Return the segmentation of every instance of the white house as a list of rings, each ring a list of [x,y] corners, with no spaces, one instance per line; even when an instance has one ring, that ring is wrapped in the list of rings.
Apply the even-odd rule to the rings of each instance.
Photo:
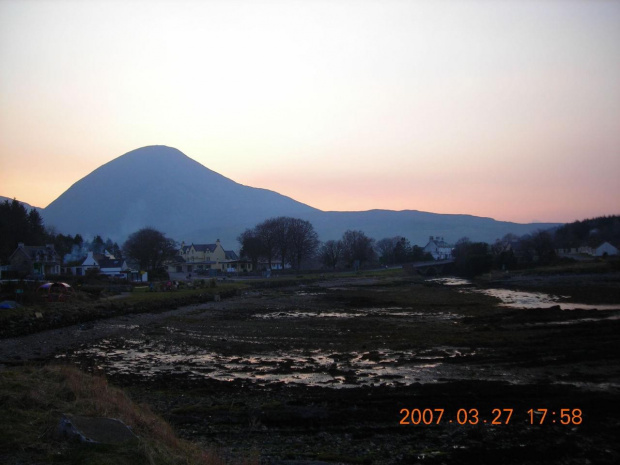
[[[87,256],[80,265],[70,267],[72,274],[79,276],[85,275],[88,270],[93,269],[97,270],[102,274],[113,277],[126,278],[130,269],[126,262],[122,259],[117,259],[111,255],[95,254],[92,252],[88,252]]]
[[[430,236],[429,241],[425,247],[424,247],[423,251],[431,254],[435,260],[446,260],[452,258],[452,246],[445,242],[443,237],[436,237]]]
[[[619,255],[619,249],[614,246],[608,242],[605,242],[593,249],[593,255],[599,257],[606,256],[604,255],[611,256],[615,256]]]

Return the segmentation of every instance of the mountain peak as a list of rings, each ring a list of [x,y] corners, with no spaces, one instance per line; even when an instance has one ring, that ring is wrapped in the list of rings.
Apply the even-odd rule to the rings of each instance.
[[[100,235],[121,242],[132,233],[146,226],[155,227],[175,240],[200,243],[211,243],[218,237],[227,248],[234,248],[237,242],[236,238],[245,230],[271,217],[290,216],[310,221],[323,240],[340,238],[346,229],[360,229],[376,239],[401,235],[420,245],[431,235],[439,235],[454,241],[463,236],[490,242],[508,233],[525,234],[546,225],[519,225],[463,215],[441,215],[414,211],[324,212],[272,191],[242,185],[207,168],[175,148],[162,145],[153,145],[136,149],[112,160],[78,181],[41,212],[45,222],[64,234]]]
[[[164,163],[185,162],[190,161],[197,164],[199,163],[192,159],[176,148],[163,145],[152,145],[139,148],[126,153],[112,160],[104,166],[121,162],[134,164],[139,163]]]
[[[155,145],[138,148],[120,156],[101,166],[74,184],[44,210],[44,219],[63,233],[90,235],[105,235],[121,240],[142,227],[149,226],[159,229],[175,238],[212,242],[215,237],[226,237],[233,247],[237,237],[244,229],[272,216],[306,214],[316,209],[274,192],[241,185],[207,168],[175,148],[162,145]],[[195,230],[211,232],[204,236]]]
[[[175,148],[164,145],[151,145],[135,149],[117,158],[128,157],[182,157],[189,158],[184,153],[179,150]]]

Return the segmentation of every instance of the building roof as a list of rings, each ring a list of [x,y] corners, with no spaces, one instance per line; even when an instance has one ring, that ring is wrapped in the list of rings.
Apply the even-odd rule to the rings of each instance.
[[[181,253],[185,254],[188,253],[192,246],[196,251],[201,252],[214,252],[217,246],[217,244],[192,244],[190,245],[181,247]]]
[[[606,245],[606,244],[614,249],[618,250],[618,247],[617,247],[613,244],[608,241],[605,241],[593,248],[598,249]]]
[[[11,256],[17,253],[21,253],[31,260],[36,261],[41,261],[45,263],[55,263],[59,262],[59,257],[55,250],[53,245],[49,244],[44,246],[26,246],[21,242]]]
[[[112,259],[105,257],[105,258],[96,260],[98,263],[100,268],[122,268],[124,261],[125,260],[119,259]]]
[[[452,246],[446,242],[445,242],[443,237],[436,237],[430,236],[429,241],[425,247],[425,248],[434,245],[439,248],[452,248]]]
[[[239,258],[235,252],[231,250],[227,251],[225,251],[225,258],[228,260],[238,260]]]

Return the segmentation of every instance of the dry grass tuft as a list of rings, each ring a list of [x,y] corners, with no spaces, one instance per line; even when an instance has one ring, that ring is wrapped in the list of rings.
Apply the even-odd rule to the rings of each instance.
[[[195,444],[177,437],[171,426],[156,414],[146,405],[136,405],[123,390],[110,385],[104,377],[86,374],[74,367],[65,365],[53,365],[44,367],[22,367],[0,372],[0,398],[2,402],[0,428],[0,450],[12,451],[8,454],[0,453],[0,463],[28,463],[52,460],[56,463],[142,464],[225,465],[226,461],[213,451],[205,451]],[[103,449],[69,444],[56,441],[52,434],[62,413],[117,418],[130,426],[140,439],[139,446],[107,446]],[[243,461],[244,465],[258,464],[258,459]]]

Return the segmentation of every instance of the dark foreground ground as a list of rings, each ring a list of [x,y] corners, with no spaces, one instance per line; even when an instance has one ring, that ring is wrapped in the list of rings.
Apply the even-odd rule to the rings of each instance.
[[[65,328],[46,335],[48,350],[32,348],[37,338],[1,341],[3,358],[55,353],[58,361],[76,364],[88,371],[105,374],[112,383],[124,387],[133,399],[147,404],[171,423],[180,436],[218,450],[232,462],[250,456],[263,464],[298,464],[322,462],[352,464],[489,463],[620,464],[620,311],[539,309],[524,310],[499,307],[493,298],[407,277],[335,279],[309,286],[247,291],[243,296],[152,316],[132,315],[83,327]],[[612,274],[606,298],[611,302],[619,280]]]

